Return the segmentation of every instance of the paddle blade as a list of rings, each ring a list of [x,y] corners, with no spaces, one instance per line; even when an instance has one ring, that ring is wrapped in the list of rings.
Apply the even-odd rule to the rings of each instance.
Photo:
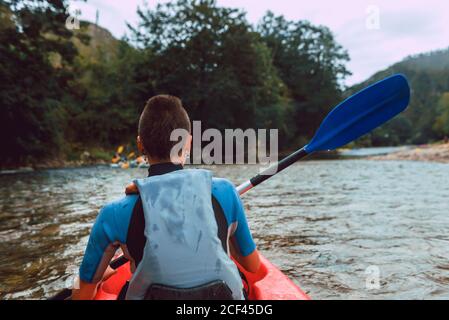
[[[402,75],[398,74],[385,79],[374,84],[353,95],[334,108],[328,115],[322,123],[311,142],[304,148],[308,154],[317,151],[332,150],[342,146],[360,137],[378,127],[393,118],[407,108],[410,100],[410,88],[406,78]]]

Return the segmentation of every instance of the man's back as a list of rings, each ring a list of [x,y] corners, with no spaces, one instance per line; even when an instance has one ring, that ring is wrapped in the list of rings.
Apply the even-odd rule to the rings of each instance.
[[[105,266],[110,260],[118,247],[120,246],[125,254],[134,253],[139,251],[143,253],[143,247],[136,249],[134,244],[129,241],[130,221],[136,219],[135,215],[140,213],[134,209],[140,198],[139,195],[129,195],[121,199],[113,202],[107,205],[101,210],[93,229],[92,234],[87,247],[85,257],[80,269],[80,276],[81,280],[91,283],[98,282],[101,278]],[[226,179],[212,178],[212,195],[217,201],[221,207],[227,222],[227,227],[230,234],[234,234],[240,251],[243,256],[250,254],[255,250],[255,245],[248,228],[246,219],[240,199],[235,190],[234,186]],[[149,171],[150,176],[168,173],[177,170],[182,169],[171,164],[161,164],[155,166]],[[140,223],[144,223],[143,215],[140,220]],[[134,236],[144,236],[131,234]]]

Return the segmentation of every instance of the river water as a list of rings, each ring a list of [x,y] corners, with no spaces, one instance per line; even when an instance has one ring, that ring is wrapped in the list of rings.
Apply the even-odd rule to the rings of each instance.
[[[336,160],[332,161],[310,161],[297,164],[243,196],[250,226],[260,251],[315,299],[449,299],[449,165],[417,162],[387,162],[363,160]],[[0,299],[45,299],[69,284],[80,263],[93,221],[102,205],[123,195],[124,186],[134,178],[145,177],[145,169],[122,170],[105,167],[52,170],[0,175]],[[226,177],[238,184],[258,171],[256,166],[215,166],[210,168],[217,176]]]

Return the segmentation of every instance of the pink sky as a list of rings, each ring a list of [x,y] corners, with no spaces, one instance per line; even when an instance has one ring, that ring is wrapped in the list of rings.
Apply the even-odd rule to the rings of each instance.
[[[385,68],[409,55],[449,47],[449,1],[445,0],[343,0],[336,1],[320,0],[304,1],[298,0],[218,0],[218,5],[241,8],[246,11],[248,20],[256,24],[268,9],[291,20],[308,20],[315,24],[327,25],[334,33],[338,42],[349,52],[351,59],[347,66],[353,74],[345,83],[350,85],[364,80],[376,72]],[[87,4],[72,0],[72,9],[80,8],[82,12],[81,18],[95,22],[95,12],[99,8],[100,16],[99,24],[108,29],[117,37],[121,37],[127,31],[126,22],[133,24],[137,21],[136,9],[144,0],[88,0]],[[380,20],[379,29],[367,29],[368,8],[372,6],[378,7]],[[147,0],[148,4],[152,6],[159,2],[168,2],[164,1]]]

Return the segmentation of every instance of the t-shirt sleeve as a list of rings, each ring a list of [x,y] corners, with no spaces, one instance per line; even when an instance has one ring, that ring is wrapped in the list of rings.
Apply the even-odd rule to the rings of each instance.
[[[91,283],[95,283],[102,279],[97,277],[103,274],[116,250],[119,245],[126,242],[129,223],[132,214],[132,210],[137,197],[127,197],[109,204],[101,209],[92,228],[81,266],[79,272],[80,279],[85,282]]]
[[[240,252],[243,256],[247,256],[254,252],[256,246],[250,231],[244,209],[242,202],[233,184],[229,180],[218,178],[213,178],[213,194],[222,207],[229,227],[236,222],[237,226],[233,235],[239,247]]]

